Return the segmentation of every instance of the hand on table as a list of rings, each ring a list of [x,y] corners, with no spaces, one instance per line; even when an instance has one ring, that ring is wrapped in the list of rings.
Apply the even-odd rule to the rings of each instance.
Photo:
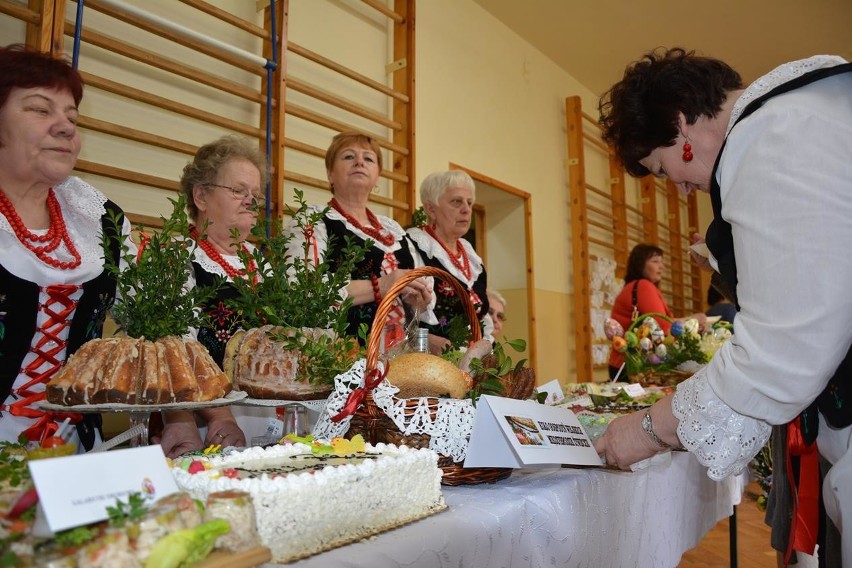
[[[171,459],[184,453],[203,449],[201,438],[193,416],[191,412],[172,412],[164,416],[164,426],[161,437],[152,437],[151,442],[160,444],[165,455]]]
[[[662,450],[642,428],[641,423],[645,411],[641,410],[619,417],[609,424],[603,436],[594,442],[594,446],[599,455],[606,459],[606,464],[624,470],[630,470],[631,465],[642,460],[653,456]]]
[[[238,447],[246,447],[246,442],[245,435],[236,422],[232,419],[222,419],[209,422],[207,433],[204,444],[205,446],[216,445],[220,445],[223,447],[233,446]]]

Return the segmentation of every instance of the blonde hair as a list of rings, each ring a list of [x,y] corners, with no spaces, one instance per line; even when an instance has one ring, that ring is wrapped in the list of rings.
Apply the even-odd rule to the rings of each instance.
[[[422,204],[431,203],[437,205],[438,201],[445,191],[450,187],[458,186],[469,188],[473,193],[473,197],[475,201],[475,183],[469,174],[462,170],[449,170],[430,173],[422,182],[420,188],[420,199]]]

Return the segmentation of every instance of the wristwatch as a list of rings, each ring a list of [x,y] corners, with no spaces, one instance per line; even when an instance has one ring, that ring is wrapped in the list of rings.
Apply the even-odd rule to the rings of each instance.
[[[653,426],[650,411],[646,410],[642,419],[641,424],[644,431],[648,434],[655,444],[664,449],[668,449],[672,447],[671,446],[659,438],[655,432]]]

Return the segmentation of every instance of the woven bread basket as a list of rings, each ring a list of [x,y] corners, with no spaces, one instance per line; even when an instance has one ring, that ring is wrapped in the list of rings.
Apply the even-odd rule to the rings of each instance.
[[[387,317],[397,297],[407,285],[416,279],[425,276],[433,276],[451,284],[463,306],[466,316],[471,324],[471,328],[474,342],[481,339],[481,332],[476,312],[468,293],[456,279],[444,271],[433,267],[421,267],[410,271],[390,288],[378,306],[366,348],[366,374],[375,369],[378,362],[381,338]],[[352,419],[349,432],[353,435],[360,433],[370,444],[385,443],[420,448],[428,448],[430,440],[429,434],[403,434],[396,425],[374,401],[369,391],[362,404],[355,413]],[[511,468],[463,468],[461,462],[455,462],[452,457],[439,454],[439,466],[443,471],[442,483],[446,485],[476,484],[501,480],[509,476],[512,472]],[[431,419],[435,420],[440,399],[435,397],[399,399],[404,401],[406,416],[411,416],[417,408],[427,404]]]

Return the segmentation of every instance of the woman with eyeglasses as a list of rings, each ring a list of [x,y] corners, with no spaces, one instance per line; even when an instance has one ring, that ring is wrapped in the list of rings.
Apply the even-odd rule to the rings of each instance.
[[[198,245],[194,253],[190,285],[211,286],[222,279],[227,282],[204,307],[209,316],[210,326],[197,330],[197,338],[208,350],[215,361],[222,367],[227,341],[237,329],[236,315],[225,306],[226,300],[236,295],[236,289],[227,283],[245,276],[246,270],[237,252],[241,249],[251,252],[254,248],[247,240],[256,223],[265,185],[265,160],[254,142],[232,136],[225,136],[199,148],[192,161],[185,166],[180,182],[181,190],[186,197],[188,213],[193,225],[191,235]],[[204,445],[193,414],[189,412],[165,413],[163,417],[167,427],[160,442],[166,455],[170,457],[211,445],[245,446],[246,438],[228,407],[198,411],[198,416],[208,422]]]

